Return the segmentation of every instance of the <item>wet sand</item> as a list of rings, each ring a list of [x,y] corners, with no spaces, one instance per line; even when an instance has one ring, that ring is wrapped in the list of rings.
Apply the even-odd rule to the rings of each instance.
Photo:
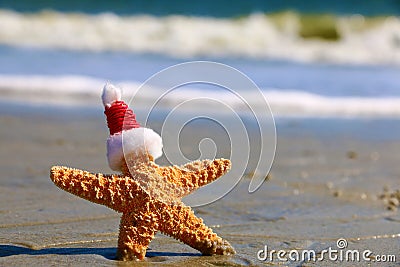
[[[245,176],[237,187],[221,200],[206,206],[195,208],[195,212],[222,237],[228,240],[237,250],[236,256],[203,256],[195,250],[169,237],[159,234],[151,243],[144,262],[126,263],[115,261],[119,219],[119,214],[105,207],[88,202],[58,189],[49,178],[49,170],[52,165],[64,165],[96,172],[110,172],[106,162],[105,140],[108,135],[102,112],[74,112],[33,108],[30,112],[3,112],[0,118],[0,163],[1,167],[0,188],[0,266],[92,265],[109,266],[155,266],[161,263],[165,266],[185,265],[190,266],[295,265],[318,266],[332,266],[338,263],[327,259],[323,262],[279,261],[276,257],[273,262],[257,260],[257,252],[267,245],[269,249],[290,251],[295,250],[314,249],[317,253],[330,247],[337,250],[336,241],[340,238],[346,238],[349,249],[369,250],[373,252],[371,259],[378,254],[395,255],[400,262],[400,215],[396,209],[389,210],[384,200],[379,197],[386,187],[390,192],[400,188],[400,132],[398,127],[392,127],[397,121],[277,119],[278,142],[276,156],[269,178],[255,194],[247,194],[249,178]],[[367,262],[341,262],[341,265],[364,266]],[[194,142],[189,138],[182,138],[183,146],[189,146]],[[393,263],[379,263],[379,266],[393,266]]]

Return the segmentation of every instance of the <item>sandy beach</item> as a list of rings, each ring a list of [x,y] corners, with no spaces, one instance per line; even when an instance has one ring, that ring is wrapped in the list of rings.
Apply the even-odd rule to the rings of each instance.
[[[0,228],[0,266],[378,266],[400,266],[400,2],[395,0],[309,1],[143,1],[60,1],[1,0],[0,5]],[[112,155],[107,158],[106,140],[110,135],[102,105],[109,111],[113,100],[125,101],[134,112],[139,123],[156,131],[163,139],[163,156],[155,160],[158,165],[184,164],[198,159],[227,158],[232,161],[231,172],[182,199],[220,237],[227,240],[237,250],[234,256],[202,256],[200,252],[159,232],[151,242],[144,261],[122,262],[116,260],[121,213],[61,191],[50,178],[50,167],[59,165],[105,174],[113,173],[107,162],[120,163]],[[170,229],[182,222],[183,215],[170,228],[152,221],[146,229],[160,229],[172,235],[188,239],[189,231]],[[95,186],[96,196],[85,197],[112,200],[120,185],[106,192]],[[177,194],[160,185],[156,175],[144,186],[163,189],[169,201]],[[122,88],[121,99],[117,91],[101,96],[106,83]],[[169,214],[172,207],[152,206],[151,214]],[[88,185],[79,180],[68,184],[68,190],[78,194],[76,188],[81,184],[84,192]],[[150,133],[154,150],[161,155],[161,141]],[[127,210],[116,209],[125,213],[122,228],[133,226]],[[108,149],[119,156],[120,147],[117,139]],[[225,160],[223,167],[213,169],[218,176],[230,164]],[[152,171],[159,169],[149,164],[144,169]],[[250,193],[261,181],[265,181],[256,192]],[[111,133],[119,125],[110,122]],[[130,190],[120,193],[131,199]],[[206,243],[206,249],[219,245]],[[67,186],[58,180],[58,187]]]
[[[269,178],[255,194],[247,194],[249,178],[245,176],[234,190],[222,199],[209,205],[195,208],[195,213],[199,216],[221,236],[230,241],[238,253],[233,256],[203,256],[195,250],[171,238],[158,234],[151,244],[144,262],[135,262],[134,266],[174,266],[182,264],[190,266],[231,266],[276,265],[332,266],[338,263],[327,258],[323,261],[281,261],[277,258],[261,260],[256,255],[267,245],[269,250],[315,250],[317,254],[330,247],[337,250],[337,239],[344,238],[347,242],[347,249],[372,252],[369,259],[374,261],[376,255],[395,255],[398,263],[400,250],[399,213],[395,210],[389,210],[386,202],[379,197],[386,190],[392,192],[399,188],[399,152],[400,146],[398,121],[393,120],[299,119],[277,119],[278,142],[276,156]],[[49,180],[49,167],[60,164],[88,170],[94,172],[110,172],[106,160],[105,140],[108,134],[101,109],[79,110],[32,107],[20,113],[17,107],[2,110],[0,134],[1,146],[0,211],[1,217],[0,266],[19,266],[23,265],[46,266],[52,265],[63,266],[70,265],[129,266],[133,263],[122,263],[115,260],[118,232],[119,214],[109,209],[78,198],[60,190]],[[182,145],[197,147],[192,138],[182,138]],[[343,266],[365,266],[367,262],[342,262]],[[395,262],[374,264],[381,266],[394,266]],[[191,129],[198,132],[205,129]]]

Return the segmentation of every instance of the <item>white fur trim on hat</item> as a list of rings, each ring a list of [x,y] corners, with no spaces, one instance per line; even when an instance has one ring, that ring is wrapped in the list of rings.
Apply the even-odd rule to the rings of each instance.
[[[124,153],[127,154],[134,151],[138,151],[142,150],[146,151],[155,159],[159,158],[162,154],[162,141],[161,136],[156,133],[152,129],[140,127],[141,128],[133,128],[129,130],[125,130],[121,133],[118,133],[110,136],[107,140],[107,156],[109,165],[111,169],[116,171],[120,171],[124,158]]]

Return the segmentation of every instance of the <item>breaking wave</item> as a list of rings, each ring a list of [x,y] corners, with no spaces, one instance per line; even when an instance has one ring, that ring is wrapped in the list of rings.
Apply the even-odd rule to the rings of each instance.
[[[400,64],[400,19],[394,16],[388,17],[366,17],[359,15],[346,16],[326,15],[306,15],[293,12],[286,12],[271,14],[253,14],[238,18],[222,18],[179,16],[175,15],[162,17],[147,15],[124,16],[107,13],[98,14],[64,13],[53,11],[43,11],[35,13],[22,13],[6,10],[0,10],[0,20],[2,24],[0,31],[0,44],[14,46],[23,46],[58,49],[94,51],[124,51],[138,53],[157,53],[186,58],[206,56],[222,57],[226,56],[293,60],[305,62],[326,62],[360,64]]]

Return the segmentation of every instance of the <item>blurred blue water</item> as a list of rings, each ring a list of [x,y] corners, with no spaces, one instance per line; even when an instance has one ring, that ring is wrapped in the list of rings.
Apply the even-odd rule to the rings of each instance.
[[[58,1],[44,0],[38,1],[22,0],[18,1],[10,0],[1,0],[0,7],[25,12],[34,12],[45,9],[50,9],[65,12],[79,12],[88,13],[111,12],[118,14],[128,15],[135,14],[150,14],[160,16],[172,14],[203,16],[228,17],[241,16],[256,12],[270,13],[285,10],[293,10],[308,13],[358,14],[369,15],[400,15],[400,2],[396,0],[354,0],[350,1],[344,0],[331,1],[311,0],[306,1],[290,0],[280,1],[282,0],[258,0],[236,1],[223,0],[219,1],[208,0],[202,1],[187,1],[183,0],[167,1],[160,0],[112,1],[103,0],[93,1],[66,0]]]
[[[248,58],[197,58],[201,60],[213,60],[227,64],[245,73],[263,90],[300,91],[327,96],[381,97],[400,96],[400,67],[390,66],[341,65],[317,63],[301,63],[282,61],[260,60]],[[46,49],[22,48],[0,46],[0,75],[20,75],[24,76],[35,75],[53,76],[70,75],[76,75],[92,77],[104,80],[119,81],[130,81],[142,83],[152,75],[165,68],[186,61],[184,60],[160,55],[117,52],[81,52]]]

